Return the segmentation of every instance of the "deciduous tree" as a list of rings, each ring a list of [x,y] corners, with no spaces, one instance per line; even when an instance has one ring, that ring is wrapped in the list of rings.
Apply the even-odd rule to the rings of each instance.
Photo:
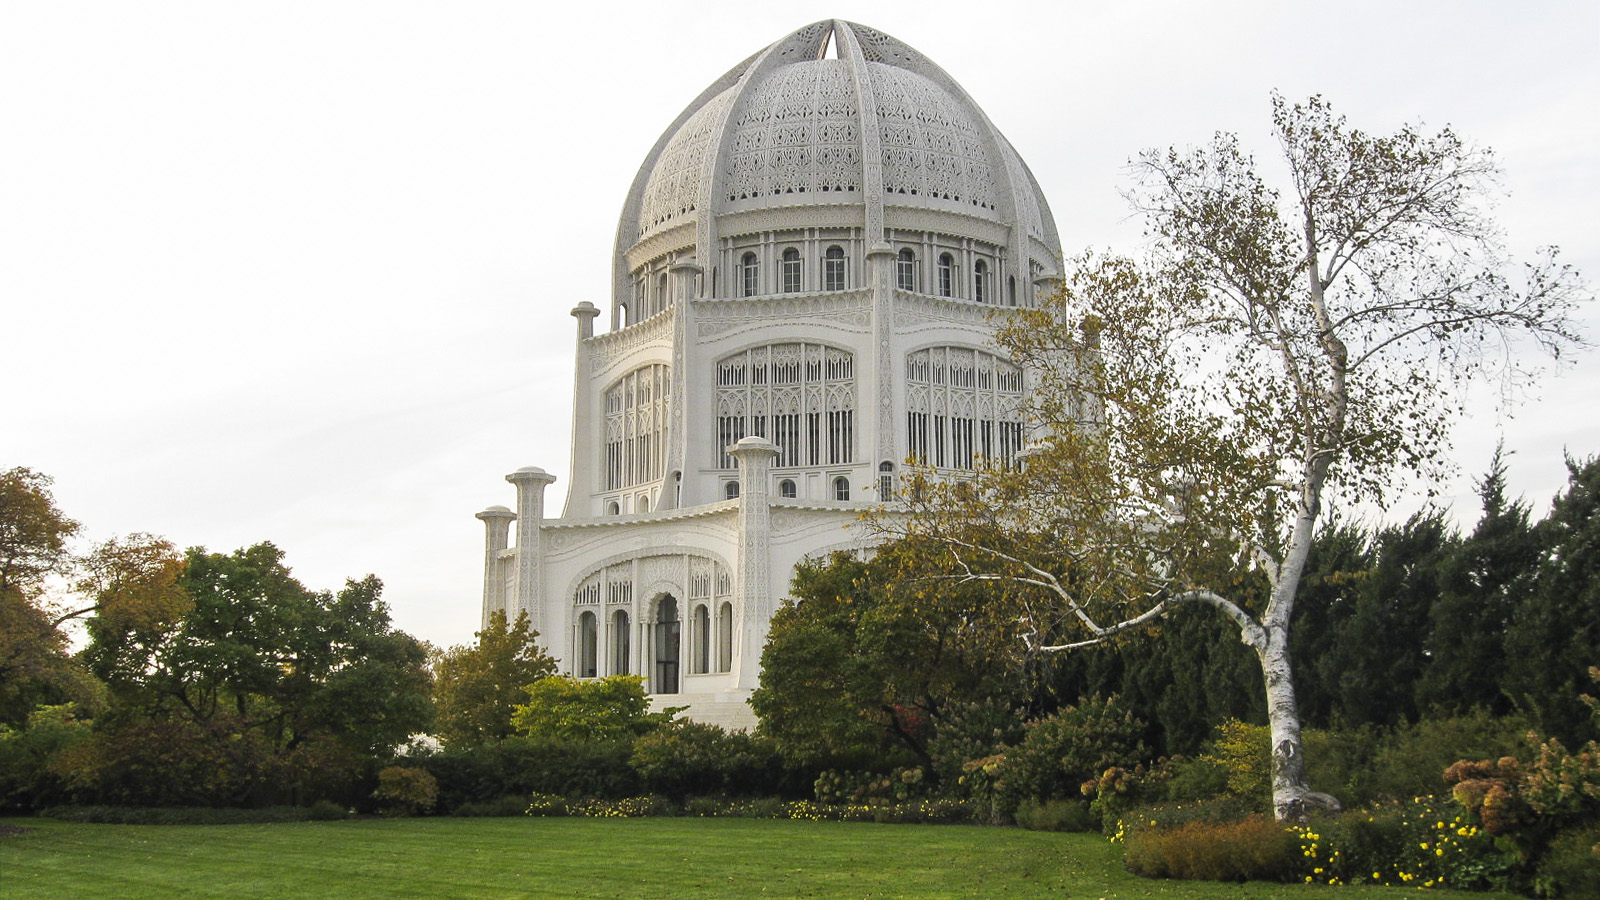
[[[441,653],[434,662],[435,732],[448,747],[470,746],[507,737],[513,733],[511,721],[515,707],[527,699],[526,687],[555,673],[556,663],[538,644],[538,632],[531,629],[526,613],[519,613],[515,622],[508,625],[504,611],[492,612],[488,625],[476,634],[477,641],[472,646],[455,646]]]
[[[1385,137],[1355,129],[1318,97],[1296,105],[1275,97],[1273,120],[1289,178],[1284,192],[1271,187],[1234,136],[1219,133],[1207,147],[1147,152],[1138,158],[1132,200],[1148,221],[1149,261],[1087,255],[1077,260],[1055,298],[1007,318],[997,338],[1002,349],[1031,372],[1034,444],[1021,468],[948,484],[911,483],[909,515],[889,526],[942,540],[954,578],[1028,583],[1037,591],[1019,613],[1032,627],[1034,647],[1060,651],[1101,643],[1151,624],[1179,603],[1209,606],[1231,622],[1262,668],[1273,747],[1273,803],[1280,819],[1301,818],[1308,805],[1303,745],[1289,656],[1290,626],[1303,572],[1330,494],[1351,501],[1381,501],[1405,475],[1434,476],[1444,468],[1449,426],[1462,407],[1462,382],[1484,373],[1515,380],[1529,373],[1523,347],[1556,355],[1581,342],[1569,315],[1585,293],[1580,277],[1549,253],[1527,267],[1522,285],[1508,283],[1506,254],[1483,201],[1498,172],[1491,156],[1445,129],[1430,135],[1411,125]],[[1265,602],[1251,602],[1246,580],[1265,579]]]

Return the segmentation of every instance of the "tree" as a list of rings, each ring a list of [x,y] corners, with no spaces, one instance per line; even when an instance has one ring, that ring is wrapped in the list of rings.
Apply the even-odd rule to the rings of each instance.
[[[1010,651],[1015,639],[1014,622],[989,620],[989,613],[1004,606],[989,601],[990,587],[906,582],[899,577],[902,567],[921,553],[916,542],[882,545],[873,561],[864,561],[843,553],[796,568],[791,600],[775,613],[763,652],[760,686],[750,700],[763,733],[775,739],[786,756],[809,764],[867,766],[889,745],[911,753],[932,770],[928,740],[950,704],[1003,698],[1007,706],[1025,705],[1024,668]]]
[[[1417,688],[1420,707],[1459,713],[1478,706],[1502,715],[1511,711],[1509,700],[1501,687],[1501,671],[1506,659],[1504,640],[1517,608],[1521,605],[1537,569],[1539,552],[1537,535],[1529,520],[1529,506],[1521,500],[1508,502],[1505,496],[1505,467],[1501,448],[1497,448],[1489,471],[1478,486],[1483,512],[1473,532],[1460,542],[1441,567],[1439,593],[1430,611],[1431,627],[1426,643],[1428,663]]]
[[[525,686],[529,701],[516,707],[511,722],[519,733],[535,738],[596,743],[630,740],[672,720],[682,707],[652,713],[642,677],[634,675],[614,675],[596,679],[577,679],[565,676],[550,676]]]
[[[434,663],[435,732],[447,746],[469,746],[505,738],[513,733],[511,722],[515,707],[527,697],[525,687],[556,673],[556,662],[537,645],[538,632],[531,629],[526,613],[519,613],[515,623],[508,625],[505,611],[494,611],[487,626],[476,634],[475,645],[453,647],[438,655]]]
[[[70,699],[87,701],[93,693],[90,682],[68,657],[66,639],[43,600],[47,579],[67,574],[72,564],[68,543],[79,529],[78,523],[66,517],[56,505],[50,489],[51,478],[28,468],[19,467],[0,472],[0,724],[22,724],[40,703],[60,703]]]
[[[1573,744],[1600,738],[1600,722],[1578,698],[1588,683],[1588,670],[1600,660],[1600,456],[1583,462],[1568,458],[1569,482],[1566,491],[1555,499],[1549,515],[1536,526],[1541,550],[1533,583],[1515,612],[1505,639],[1504,688],[1542,731]]]
[[[186,601],[153,609],[143,604],[127,615],[106,596],[106,609],[86,622],[91,641],[83,654],[93,671],[111,687],[123,712],[156,719],[175,718],[257,734],[278,752],[292,752],[309,741],[327,739],[359,754],[386,750],[427,725],[431,710],[425,649],[413,637],[392,628],[377,577],[349,581],[338,593],[312,591],[293,578],[278,547],[266,542],[225,555],[194,548],[186,552],[178,585]]]
[[[1486,373],[1516,381],[1532,373],[1516,352],[1522,342],[1555,355],[1581,343],[1569,318],[1584,289],[1579,275],[1549,252],[1526,269],[1526,286],[1509,285],[1499,235],[1480,204],[1497,173],[1492,157],[1446,129],[1430,136],[1411,125],[1381,137],[1351,127],[1319,98],[1295,105],[1275,97],[1273,119],[1289,177],[1287,196],[1268,185],[1234,136],[1219,133],[1208,147],[1146,152],[1136,160],[1137,184],[1130,198],[1147,219],[1148,263],[1087,254],[1078,259],[1055,298],[1007,317],[996,338],[1002,349],[1031,372],[1033,444],[1022,467],[952,483],[912,479],[906,516],[888,527],[942,540],[951,578],[1024,582],[1037,590],[1020,612],[1032,627],[1034,646],[1055,652],[1090,646],[1151,624],[1179,604],[1207,605],[1232,623],[1262,669],[1272,741],[1274,810],[1283,820],[1303,817],[1309,792],[1289,652],[1295,598],[1328,500],[1381,502],[1394,479],[1438,474],[1464,381]],[[1264,603],[1249,601],[1251,579],[1265,581]]]

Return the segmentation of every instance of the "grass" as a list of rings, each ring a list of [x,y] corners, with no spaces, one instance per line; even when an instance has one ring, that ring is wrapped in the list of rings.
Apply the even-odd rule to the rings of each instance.
[[[0,838],[0,896],[7,900],[50,898],[138,900],[145,898],[286,898],[324,900],[343,898],[675,898],[917,898],[1148,898],[1258,900],[1398,900],[1405,897],[1488,900],[1493,895],[1377,888],[1147,881],[1124,872],[1118,848],[1098,836],[959,826],[916,826],[774,820],[700,819],[465,819],[439,818],[216,826],[136,826],[68,824],[51,820],[9,820],[30,830]]]

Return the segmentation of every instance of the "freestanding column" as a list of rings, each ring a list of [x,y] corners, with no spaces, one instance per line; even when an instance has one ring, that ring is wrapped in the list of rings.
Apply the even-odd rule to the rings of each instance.
[[[500,555],[508,546],[509,524],[518,517],[508,508],[496,504],[475,515],[486,525],[486,541],[484,571],[484,591],[481,627],[487,627],[491,613],[497,610],[505,612],[506,594]]]
[[[777,445],[765,438],[752,435],[741,440],[727,451],[737,459],[740,471],[740,502],[738,522],[740,545],[738,596],[742,599],[740,659],[735,661],[741,688],[754,689],[758,684],[758,663],[767,625],[773,613],[770,586],[770,516],[769,493],[770,468],[778,453]]]
[[[526,611],[535,628],[543,632],[549,627],[541,618],[540,599],[540,567],[542,556],[542,540],[540,527],[543,519],[544,489],[557,479],[539,467],[524,467],[505,477],[516,486],[518,495],[517,508],[517,538],[515,574],[516,609],[507,609],[507,616],[514,621],[516,614]]]

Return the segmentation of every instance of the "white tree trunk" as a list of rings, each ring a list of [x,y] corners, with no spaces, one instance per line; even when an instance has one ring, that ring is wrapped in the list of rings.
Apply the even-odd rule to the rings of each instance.
[[[1302,822],[1306,816],[1306,796],[1309,791],[1307,783],[1303,742],[1292,677],[1288,646],[1288,632],[1286,628],[1268,626],[1264,640],[1256,649],[1264,678],[1271,746],[1271,780],[1274,815],[1280,821]]]

